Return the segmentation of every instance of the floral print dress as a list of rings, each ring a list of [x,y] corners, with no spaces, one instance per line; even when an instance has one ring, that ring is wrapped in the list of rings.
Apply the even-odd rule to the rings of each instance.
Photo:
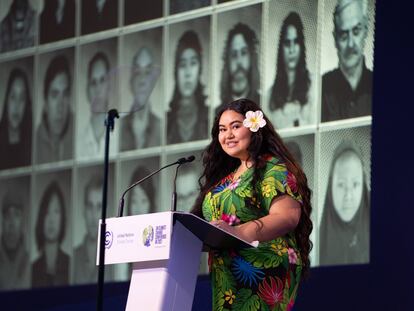
[[[211,274],[213,300],[213,309],[222,311],[229,310],[291,310],[294,303],[301,276],[302,264],[293,231],[292,232],[267,242],[261,242],[257,248],[220,250],[211,251],[209,255],[209,266]],[[253,176],[253,170],[249,169],[236,180],[232,179],[233,173],[221,180],[206,196],[203,202],[203,216],[208,221],[222,219],[232,225],[244,223],[268,215],[272,200],[277,196],[287,194],[302,203],[300,196],[297,192],[295,176],[286,170],[286,166],[274,157],[268,157],[265,167],[261,168],[263,176],[257,187],[257,201],[252,198],[253,193],[251,183]],[[249,197],[253,203],[255,207],[247,206],[246,201]]]

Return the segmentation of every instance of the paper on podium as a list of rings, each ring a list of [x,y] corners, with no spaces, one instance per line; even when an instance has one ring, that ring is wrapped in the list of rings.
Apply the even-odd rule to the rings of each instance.
[[[254,241],[250,243],[234,235],[211,224],[205,220],[191,213],[177,211],[179,212],[174,212],[174,219],[181,223],[195,235],[204,243],[203,247],[203,251],[207,251],[210,249],[220,249],[243,248],[256,248],[260,242]]]

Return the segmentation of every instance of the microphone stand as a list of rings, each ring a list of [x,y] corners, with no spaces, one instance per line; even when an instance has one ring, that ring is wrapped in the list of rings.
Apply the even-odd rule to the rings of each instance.
[[[102,210],[102,214],[100,228],[100,244],[98,245],[99,249],[99,265],[98,282],[97,305],[97,311],[103,311],[103,292],[104,278],[105,264],[104,266],[105,259],[106,225],[107,196],[108,186],[109,164],[109,153],[110,133],[114,128],[114,124],[115,118],[120,118],[117,109],[112,109],[108,111],[107,119],[105,121],[106,130],[105,137],[105,146],[104,169],[104,182],[103,187]]]
[[[177,202],[176,182],[178,173],[178,170],[182,164],[179,164],[176,168],[174,179],[173,186],[172,198],[171,203],[171,211],[176,212]]]
[[[177,164],[180,166],[181,164],[185,163],[186,159],[184,158],[180,158],[179,160],[173,163],[171,163],[162,167],[148,175],[134,183],[125,190],[122,195],[120,201],[118,208],[118,216],[116,217],[122,217],[123,215],[123,211],[126,193],[136,186],[159,172],[164,169]]]

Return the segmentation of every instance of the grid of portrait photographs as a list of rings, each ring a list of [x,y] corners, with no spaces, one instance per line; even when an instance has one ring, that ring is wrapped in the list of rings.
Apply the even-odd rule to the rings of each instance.
[[[202,170],[201,153],[210,141],[210,131],[216,111],[222,104],[237,98],[247,97],[259,103],[305,172],[312,192],[313,222],[311,264],[317,266],[369,263],[371,125],[375,8],[375,0],[140,0],[70,0],[60,1],[4,0],[0,5],[0,290],[97,283],[97,269],[95,265],[98,221],[101,215],[106,120],[108,109],[116,108],[120,114],[110,135],[108,201],[107,217],[116,217],[119,197],[129,185],[162,166],[193,154],[197,160],[181,167],[177,178],[178,210],[189,211],[198,193],[198,179]],[[126,197],[124,216],[170,210],[174,168],[163,171],[132,190]],[[131,265],[107,266],[106,278],[110,281],[127,281],[130,277]],[[207,273],[207,256],[200,263],[200,274]]]

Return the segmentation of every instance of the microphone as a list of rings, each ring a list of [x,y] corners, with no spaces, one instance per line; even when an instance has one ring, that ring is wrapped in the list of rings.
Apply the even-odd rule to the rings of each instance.
[[[195,157],[196,156],[192,155],[184,159],[185,160],[181,162],[183,163],[179,163],[176,169],[174,178],[173,187],[172,197],[171,204],[171,211],[175,212],[176,210],[177,199],[176,186],[176,181],[178,173],[178,170],[181,165],[187,163],[194,161]],[[180,158],[182,159],[184,158]]]
[[[164,169],[174,165],[178,165],[179,166],[185,163],[192,162],[195,158],[194,156],[190,156],[186,158],[180,158],[176,161],[172,163],[166,165],[160,168],[148,175],[139,180],[128,187],[123,193],[120,200],[118,208],[118,216],[116,217],[121,217],[123,216],[123,212],[125,197],[126,193],[133,188],[146,180],[159,172]]]

